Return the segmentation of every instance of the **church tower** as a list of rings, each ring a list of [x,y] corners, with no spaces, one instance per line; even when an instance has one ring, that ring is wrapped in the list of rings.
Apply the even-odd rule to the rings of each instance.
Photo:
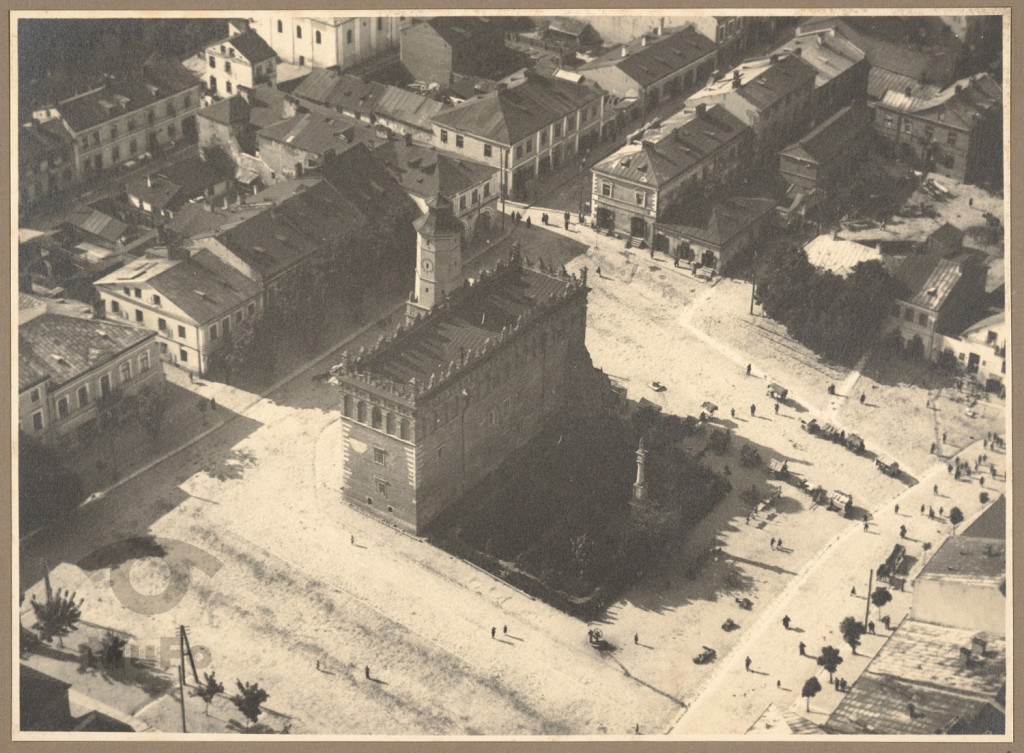
[[[412,298],[407,305],[407,319],[410,324],[419,315],[425,315],[451,291],[463,284],[461,249],[461,223],[455,218],[451,202],[441,196],[437,196],[427,202],[427,212],[414,223],[417,234],[417,263],[415,287]]]

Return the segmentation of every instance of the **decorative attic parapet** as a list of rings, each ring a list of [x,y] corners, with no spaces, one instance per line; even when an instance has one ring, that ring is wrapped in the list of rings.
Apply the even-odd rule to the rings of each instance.
[[[368,351],[361,347],[354,355],[344,350],[341,362],[331,369],[331,375],[336,379],[341,376],[414,406],[450,384],[454,379],[490,357],[495,351],[521,334],[526,325],[547,314],[577,295],[585,295],[587,274],[586,268],[580,275],[570,274],[563,267],[557,271],[540,262],[535,266],[516,252],[490,272],[484,270],[474,282],[467,281],[448,295],[441,303],[409,325],[399,324],[391,335],[380,337],[374,347]],[[523,268],[566,282],[566,286],[548,298],[537,301],[535,305],[518,315],[515,322],[485,340],[481,347],[461,351],[458,357],[439,367],[424,383],[411,378],[408,382],[398,382],[383,376],[373,367],[402,342],[444,316],[471,295],[483,296],[489,288],[506,285],[510,277],[520,274]]]

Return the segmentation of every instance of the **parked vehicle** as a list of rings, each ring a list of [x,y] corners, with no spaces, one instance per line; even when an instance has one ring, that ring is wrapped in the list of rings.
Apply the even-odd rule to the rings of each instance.
[[[752,610],[753,602],[749,598],[743,597],[736,597],[735,600],[738,605],[743,609],[748,611]]]
[[[722,629],[727,632],[730,632],[734,630],[739,629],[740,625],[733,620],[732,618],[728,618],[722,625]]]
[[[697,664],[706,664],[715,660],[717,656],[716,650],[706,646],[703,646],[703,651],[695,657],[693,658],[693,662]]]
[[[772,398],[781,402],[783,402],[787,399],[788,393],[787,389],[775,383],[770,383],[767,389],[767,395]]]
[[[651,389],[656,392],[660,393],[666,391],[667,388],[661,383],[657,381],[653,381],[650,385]]]
[[[875,461],[876,467],[890,477],[897,477],[900,473],[898,462],[886,456],[879,456]]]
[[[847,448],[858,454],[865,452],[865,444],[862,438],[856,434],[848,434],[845,439],[845,444]]]

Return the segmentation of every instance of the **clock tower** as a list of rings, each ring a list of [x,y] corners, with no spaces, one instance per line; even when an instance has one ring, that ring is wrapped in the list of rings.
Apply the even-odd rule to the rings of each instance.
[[[417,263],[415,289],[407,307],[407,322],[412,323],[418,315],[424,315],[453,290],[463,284],[461,249],[462,225],[454,216],[452,203],[441,196],[436,196],[427,202],[427,212],[414,223],[417,234]]]

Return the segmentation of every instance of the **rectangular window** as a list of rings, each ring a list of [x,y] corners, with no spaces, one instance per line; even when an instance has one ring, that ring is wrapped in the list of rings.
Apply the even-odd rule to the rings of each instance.
[[[235,322],[236,326],[242,322],[243,315],[241,310],[235,312],[234,316],[235,318]]]
[[[297,40],[302,38],[302,30],[300,26],[296,26],[296,36]]]
[[[602,183],[602,195],[606,197],[612,197],[612,185],[609,183]]]
[[[466,197],[467,196],[463,195],[459,197],[459,207],[460,211],[465,210],[467,205],[466,201]]]
[[[374,447],[374,463],[382,465],[385,463],[385,450]]]
[[[111,158],[112,162],[118,162],[120,157],[119,147],[116,145],[112,147],[111,154]]]
[[[540,132],[540,146],[542,147],[546,145],[548,141],[548,134],[546,130]]]
[[[139,356],[140,372],[147,372],[150,368],[150,360],[148,352],[144,352]]]
[[[460,149],[464,147],[464,137],[460,134],[456,134],[456,147]]]
[[[119,303],[118,301],[111,301],[111,311],[116,314],[120,312],[120,308]]]
[[[144,314],[142,310],[136,309],[135,314],[135,318],[136,322],[140,323],[144,323]]]
[[[57,402],[58,414],[59,418],[67,418],[69,414],[69,403],[67,397],[61,397]]]
[[[887,128],[892,128],[894,123],[894,119],[892,114],[884,114],[883,119],[884,126]]]
[[[949,131],[947,137],[947,145],[956,147],[957,143],[957,133],[953,131]]]
[[[908,134],[912,132],[912,123],[909,121],[904,121],[903,126],[903,131]]]
[[[138,144],[137,140],[133,138],[129,144],[129,150],[131,154],[137,153],[138,149]]]
[[[527,154],[532,153],[532,152],[534,148],[532,137],[530,140],[525,143],[525,150]]]
[[[350,29],[346,31],[346,43],[351,44],[352,44],[353,40],[353,31]]]
[[[255,303],[250,303],[248,306],[248,313],[249,317],[255,316],[255,312],[256,308]]]
[[[143,297],[142,296],[142,292],[140,288],[134,288],[134,297],[139,298]]]
[[[110,378],[109,374],[104,374],[100,380],[101,393],[101,397],[106,397],[110,392]]]
[[[322,37],[321,33],[318,29],[315,33],[315,43],[319,45],[320,44],[322,43]]]
[[[41,431],[43,428],[43,415],[41,411],[33,413],[32,420],[33,418],[33,427],[35,431]]]
[[[441,143],[448,143],[448,132],[444,129],[440,129],[440,139]]]
[[[483,147],[483,151],[484,157],[488,158],[492,157],[492,146],[486,143]]]
[[[377,28],[378,32],[383,30],[383,19],[378,17],[377,22]]]
[[[154,294],[152,297],[152,303],[155,305],[160,306],[161,304],[161,297],[158,295]]]
[[[487,183],[483,185],[483,197],[486,198],[490,196],[490,185],[491,184]]]
[[[636,192],[635,195],[636,204],[639,206],[645,206],[646,200],[646,194],[643,192]]]
[[[914,312],[908,308],[904,313],[904,317],[907,322],[913,322],[914,316]]]
[[[231,71],[231,64],[229,61],[225,61],[224,67],[225,73],[230,73]]]
[[[933,140],[934,134],[934,129],[929,126],[924,128],[924,138],[929,141]]]
[[[929,319],[927,315],[921,312],[918,317],[918,324],[921,326],[928,326],[929,323]]]
[[[218,332],[217,323],[211,325],[209,330],[211,339],[218,339]]]
[[[216,68],[216,61],[214,57],[213,56],[209,56],[209,66],[212,70]]]
[[[186,336],[186,329],[183,325],[178,325],[177,329],[179,337],[184,339]]]
[[[188,352],[183,348],[179,348],[179,357],[181,362],[188,362]]]
[[[375,480],[377,492],[383,497],[387,498],[387,489],[388,485],[386,481],[382,479],[378,478]]]
[[[522,157],[523,155],[523,145],[521,144],[516,146],[515,154],[517,159]]]
[[[232,94],[233,90],[233,85],[230,80],[225,82],[225,89],[227,94]],[[169,128],[169,132],[173,129],[173,123]],[[168,134],[173,136],[173,133]]]
[[[30,398],[31,402],[38,402],[40,399],[40,394],[39,389],[33,389],[30,394]]]
[[[562,134],[562,124],[557,122],[554,126],[554,138],[560,138]]]
[[[473,189],[471,196],[471,202],[474,206],[479,203],[479,192],[477,189]]]
[[[86,385],[84,385],[78,388],[77,393],[78,404],[80,408],[84,408],[88,405],[89,401],[88,389]]]
[[[130,381],[132,376],[131,367],[131,363],[126,361],[127,362],[122,363],[120,367],[121,381],[124,382]]]
[[[111,139],[116,139],[118,134],[118,128],[116,124],[110,127],[110,135]]]

